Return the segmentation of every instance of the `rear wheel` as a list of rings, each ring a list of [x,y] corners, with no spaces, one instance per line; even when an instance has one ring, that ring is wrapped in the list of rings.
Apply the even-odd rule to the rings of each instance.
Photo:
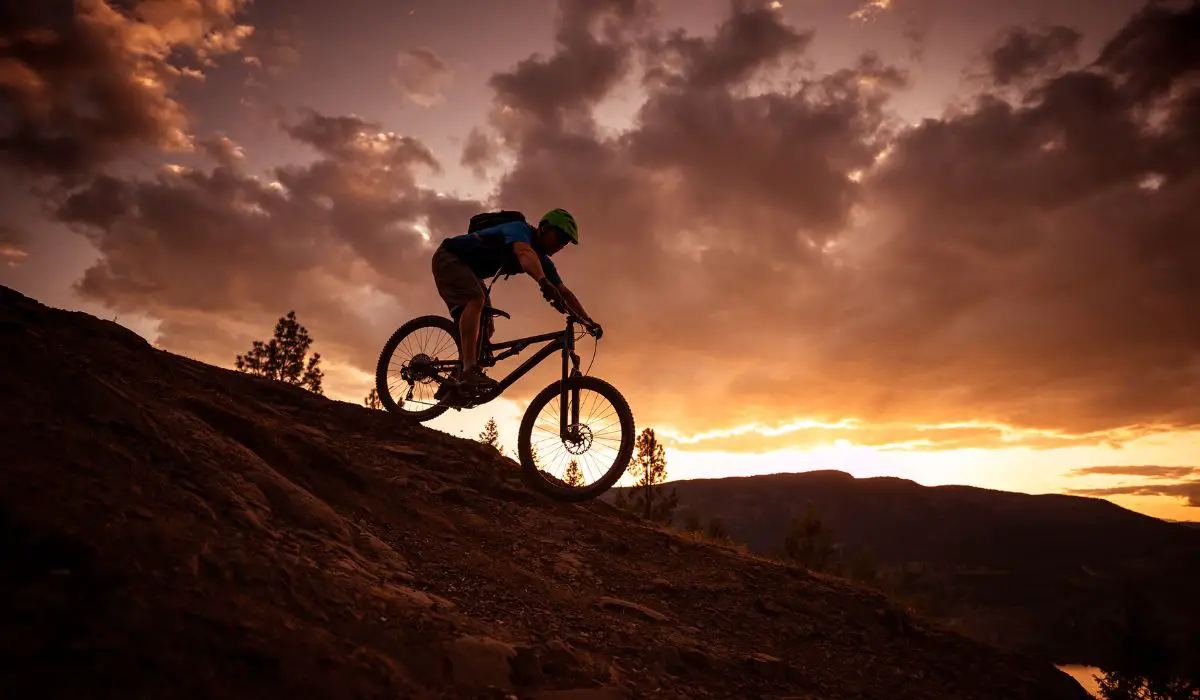
[[[376,374],[376,388],[380,402],[389,411],[399,413],[420,422],[430,420],[444,413],[450,407],[435,396],[439,386],[461,367],[457,328],[450,319],[439,316],[422,316],[405,323],[385,343],[378,360]]]
[[[620,479],[628,466],[634,446],[634,419],[628,403],[614,386],[596,377],[578,376],[555,382],[534,397],[523,417],[518,436],[518,451],[525,478],[531,487],[557,500],[566,501],[586,501],[601,495]],[[565,431],[561,421],[564,392],[566,399],[566,419]]]

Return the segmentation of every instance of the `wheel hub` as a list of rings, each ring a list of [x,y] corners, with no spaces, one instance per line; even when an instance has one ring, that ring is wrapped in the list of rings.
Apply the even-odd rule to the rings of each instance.
[[[424,353],[417,353],[401,370],[401,377],[410,384],[420,382],[418,383],[429,384],[434,382],[432,364],[435,360]]]
[[[570,454],[576,455],[580,455],[588,451],[593,440],[593,434],[589,427],[585,424],[573,424],[567,428],[563,441],[565,447]]]

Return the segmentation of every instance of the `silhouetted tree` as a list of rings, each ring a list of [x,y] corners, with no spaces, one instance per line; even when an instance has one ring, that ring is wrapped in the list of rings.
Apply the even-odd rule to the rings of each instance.
[[[491,446],[496,449],[499,454],[503,455],[503,448],[499,442],[498,427],[493,417],[489,418],[478,438],[481,443]]]
[[[685,517],[683,527],[684,531],[700,533],[703,529],[699,515],[694,511],[689,511]]]
[[[571,459],[565,471],[563,481],[570,486],[575,487],[582,487],[584,484],[584,478],[578,463],[577,459]]]
[[[1096,677],[1099,687],[1100,697],[1104,700],[1200,700],[1200,685],[1181,677],[1146,675],[1140,675],[1136,672],[1124,670],[1113,670]]]
[[[382,410],[383,406],[379,398],[376,388],[371,388],[369,392],[363,401],[364,405],[369,408],[378,410]]]
[[[1097,678],[1101,698],[1105,700],[1200,700],[1200,634],[1194,631],[1188,632],[1177,638],[1165,632],[1153,609],[1153,605],[1139,592],[1126,590],[1122,603],[1124,613],[1116,659],[1111,663],[1110,668]]]
[[[316,352],[306,359],[312,340],[305,327],[298,323],[294,311],[289,311],[287,315],[279,319],[274,330],[274,337],[268,342],[254,341],[250,352],[235,357],[236,370],[303,387],[317,394],[323,394],[322,388],[323,372],[319,368],[320,355]]]
[[[674,487],[666,489],[667,468],[665,453],[652,428],[645,428],[638,437],[635,444],[637,451],[627,470],[631,474],[637,478],[634,487],[627,492],[619,490],[614,499],[614,505],[639,513],[645,519],[664,524],[670,524],[678,503],[678,496]]]
[[[793,518],[790,531],[784,540],[783,553],[786,558],[807,568],[818,570],[826,570],[833,562],[834,549],[831,532],[826,528],[815,512],[810,503],[802,519]]]

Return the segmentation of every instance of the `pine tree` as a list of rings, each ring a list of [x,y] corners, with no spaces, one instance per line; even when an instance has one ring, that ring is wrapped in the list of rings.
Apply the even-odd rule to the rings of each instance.
[[[378,395],[377,390],[373,386],[363,401],[364,405],[369,408],[378,410],[382,410],[383,407]]]
[[[491,446],[496,449],[499,454],[503,455],[503,448],[499,441],[498,426],[493,418],[489,418],[478,438],[481,443]]]
[[[1101,674],[1095,677],[1099,687],[1099,697],[1105,700],[1195,700],[1200,697],[1200,647],[1196,643],[1198,637],[1163,625],[1166,609],[1143,591],[1133,588],[1125,588],[1116,601],[1119,613],[1110,624],[1113,637],[1113,652]]]
[[[571,459],[565,471],[563,481],[568,485],[574,487],[582,487],[584,484],[584,478],[582,472],[576,459]]]
[[[279,319],[274,330],[274,336],[269,342],[253,341],[252,349],[244,355],[235,356],[236,370],[303,387],[317,394],[323,394],[322,386],[323,372],[319,367],[320,353],[314,353],[306,359],[312,340],[305,327],[298,323],[294,311],[289,311],[287,315]]]
[[[802,519],[793,518],[790,532],[784,539],[783,553],[786,558],[807,568],[820,571],[828,569],[833,564],[834,550],[831,531],[825,526],[815,512],[810,503]]]
[[[618,505],[639,514],[645,519],[664,524],[670,524],[678,503],[678,496],[674,487],[667,489],[665,483],[667,476],[667,467],[665,453],[652,428],[645,428],[637,439],[635,445],[637,452],[627,471],[637,479],[627,498],[622,497]]]

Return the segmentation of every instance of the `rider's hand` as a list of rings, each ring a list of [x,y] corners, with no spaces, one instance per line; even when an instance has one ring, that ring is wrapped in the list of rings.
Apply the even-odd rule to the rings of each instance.
[[[603,330],[602,326],[598,323],[594,321],[590,321],[587,327],[588,332],[597,340],[601,338],[603,334]]]
[[[553,283],[548,278],[544,277],[538,282],[545,299],[557,310],[561,313],[566,313],[566,305],[561,293]]]

